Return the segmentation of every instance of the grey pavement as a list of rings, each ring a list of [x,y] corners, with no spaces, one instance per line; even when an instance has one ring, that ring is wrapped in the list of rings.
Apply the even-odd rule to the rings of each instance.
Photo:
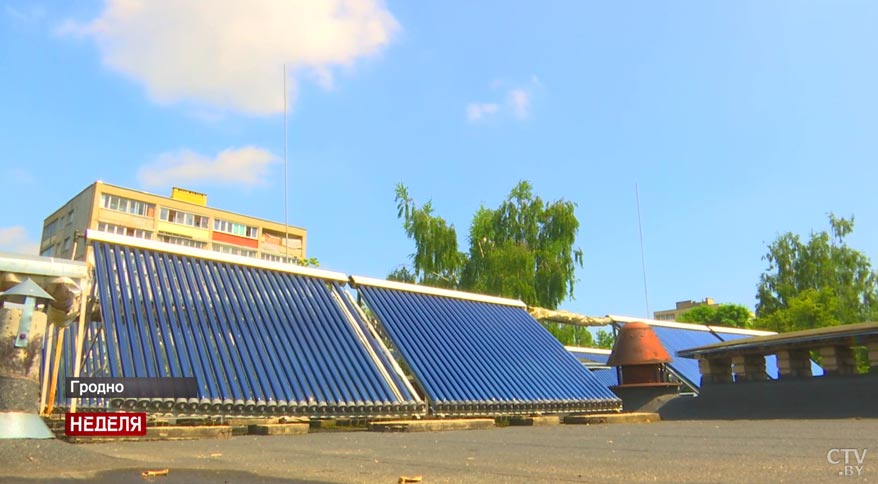
[[[878,419],[664,421],[659,423],[540,427],[514,427],[485,430],[418,433],[327,432],[296,436],[263,437],[245,436],[222,440],[131,442],[71,445],[60,441],[0,441],[0,482],[152,482],[166,484],[181,482],[230,482],[396,483],[401,476],[423,476],[423,483],[636,483],[836,482],[840,483],[878,481]],[[860,477],[844,477],[844,463],[828,463],[826,454],[833,448],[867,449]],[[141,470],[170,468],[167,477],[141,479]],[[833,460],[840,460],[844,453],[832,453]]]

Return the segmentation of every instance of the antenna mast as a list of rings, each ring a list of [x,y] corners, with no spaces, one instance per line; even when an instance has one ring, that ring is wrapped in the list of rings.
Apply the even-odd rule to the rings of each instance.
[[[288,213],[288,158],[287,153],[288,149],[287,142],[287,79],[287,72],[286,65],[284,62],[283,67],[283,102],[284,106],[283,121],[283,145],[284,167],[284,218],[285,234],[284,238],[285,258],[285,263],[289,263],[289,236]]]
[[[640,246],[642,270],[644,293],[646,312],[646,318],[651,318],[649,303],[647,283],[647,277],[645,259],[644,244],[642,226],[641,209],[639,199],[639,188],[637,183],[635,183],[635,193],[637,210],[639,235],[640,239]]]

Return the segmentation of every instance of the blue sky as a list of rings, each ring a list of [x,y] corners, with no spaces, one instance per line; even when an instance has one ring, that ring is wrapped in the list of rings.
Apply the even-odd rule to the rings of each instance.
[[[414,250],[395,215],[394,185],[402,181],[419,202],[433,200],[436,211],[457,227],[463,248],[471,216],[481,203],[494,208],[520,179],[530,180],[542,198],[574,200],[581,226],[577,244],[586,254],[574,297],[562,307],[590,314],[645,315],[634,185],[639,185],[651,310],[671,308],[675,301],[707,297],[752,306],[767,243],[786,230],[804,234],[826,228],[826,212],[856,216],[856,230],[849,242],[874,260],[878,247],[878,210],[874,189],[878,175],[878,3],[869,1],[637,2],[389,2],[332,0],[227,2],[44,2],[0,0],[0,169],[6,206],[0,224],[0,250],[34,250],[44,217],[96,179],[166,195],[173,184],[208,193],[210,206],[283,221],[283,63],[289,63],[289,223],[309,229],[309,252],[327,269],[382,278]]]

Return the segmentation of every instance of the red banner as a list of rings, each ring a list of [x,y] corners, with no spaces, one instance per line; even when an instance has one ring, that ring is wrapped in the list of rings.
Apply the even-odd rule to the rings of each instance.
[[[240,236],[214,231],[212,234],[212,239],[218,242],[226,243],[228,244],[258,249],[258,240]]]
[[[146,436],[146,413],[132,413],[117,412],[113,413],[65,413],[65,435],[70,436],[92,436],[96,437],[115,436]]]

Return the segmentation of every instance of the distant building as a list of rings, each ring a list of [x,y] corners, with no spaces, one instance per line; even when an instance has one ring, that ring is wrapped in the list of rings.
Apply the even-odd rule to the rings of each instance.
[[[87,229],[129,236],[277,262],[292,262],[306,257],[306,229],[208,207],[206,195],[174,187],[170,198],[112,185],[97,181],[86,188],[44,220],[40,249],[40,255],[67,259],[84,260],[87,252],[82,237]]]
[[[691,300],[685,301],[680,301],[676,302],[676,307],[673,309],[658,311],[654,311],[654,319],[662,321],[676,321],[681,314],[695,307],[702,306],[718,306],[713,299],[708,297],[701,301],[695,301]]]

